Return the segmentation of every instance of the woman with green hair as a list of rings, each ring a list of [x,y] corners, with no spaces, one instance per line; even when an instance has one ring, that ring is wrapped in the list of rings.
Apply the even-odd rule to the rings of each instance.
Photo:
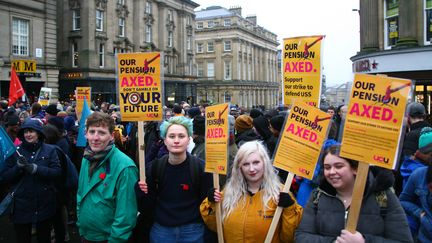
[[[162,123],[160,127],[160,135],[169,151],[168,155],[156,160],[150,162],[146,169],[147,175],[146,181],[138,181],[139,190],[137,194],[139,201],[142,214],[149,214],[154,213],[154,222],[150,231],[150,242],[204,242],[204,225],[201,218],[199,210],[199,205],[204,198],[211,187],[211,179],[210,175],[204,172],[204,162],[186,152],[189,143],[193,128],[192,121],[188,118],[181,116],[176,116]],[[148,205],[154,205],[149,208]]]

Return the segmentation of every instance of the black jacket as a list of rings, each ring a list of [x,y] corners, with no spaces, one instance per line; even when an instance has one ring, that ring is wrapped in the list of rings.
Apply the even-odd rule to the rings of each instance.
[[[61,169],[58,157],[56,152],[54,146],[42,143],[40,146],[40,152],[35,160],[31,160],[31,156],[35,155],[37,151],[30,151],[22,147],[18,147],[18,151],[31,163],[35,163],[37,167],[35,174],[30,174],[23,169],[19,168],[16,163],[17,157],[16,153],[7,160],[5,169],[2,174],[3,179],[13,184],[11,188],[15,188],[21,179],[23,180],[20,186],[16,191],[14,195],[15,197],[12,215],[12,222],[20,224],[40,222],[54,216],[56,209],[56,195],[55,180],[61,173]]]
[[[397,198],[390,188],[394,181],[393,176],[391,171],[377,168],[372,168],[377,171],[374,173],[370,172],[368,177],[357,227],[357,231],[361,233],[365,238],[367,242],[413,242],[409,229],[405,214]],[[318,188],[314,191],[307,204],[303,212],[303,216],[300,224],[296,231],[295,242],[334,242],[341,232],[345,227],[345,218],[346,212],[343,202],[336,195],[336,190],[324,179]],[[386,196],[387,207],[381,207],[377,200],[377,193],[384,192]]]
[[[408,156],[410,156],[414,154],[418,148],[418,144],[421,130],[425,127],[431,127],[431,125],[426,121],[420,121],[411,125],[410,130],[411,131],[406,134],[405,139],[403,145],[403,155]]]

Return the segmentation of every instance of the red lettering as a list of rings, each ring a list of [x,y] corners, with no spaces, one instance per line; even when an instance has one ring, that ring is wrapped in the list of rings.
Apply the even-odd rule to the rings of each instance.
[[[207,129],[207,131],[206,138],[223,138],[225,137],[223,131],[223,129],[221,128],[211,128]]]
[[[379,106],[373,106],[362,104],[362,106],[361,107],[358,103],[354,103],[350,111],[349,112],[350,115],[355,115],[357,116],[370,118],[376,120],[388,121],[392,120],[393,116],[393,111],[390,109]]]
[[[298,126],[294,127],[296,126],[294,124],[290,124],[287,129],[286,131],[291,133],[297,136],[306,140],[308,140],[311,142],[316,142],[317,140],[317,134],[313,131],[310,130],[306,128],[302,128]]]
[[[313,66],[311,62],[287,62],[285,66],[285,72],[312,72],[313,68]]]

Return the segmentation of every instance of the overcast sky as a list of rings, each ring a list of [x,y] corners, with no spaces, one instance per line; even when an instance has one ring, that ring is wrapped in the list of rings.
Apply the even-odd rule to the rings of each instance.
[[[242,16],[257,15],[257,24],[276,34],[281,45],[278,47],[282,49],[283,38],[310,35],[325,35],[323,50],[323,63],[328,87],[352,81],[353,78],[350,57],[354,56],[360,49],[359,38],[359,17],[358,12],[352,10],[359,8],[359,0],[267,0],[263,1],[257,0],[193,0],[200,5],[195,11],[211,6],[221,6],[228,9],[233,6],[242,6]]]

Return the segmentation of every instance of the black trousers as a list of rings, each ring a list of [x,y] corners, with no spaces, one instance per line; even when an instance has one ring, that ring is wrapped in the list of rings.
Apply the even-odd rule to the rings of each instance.
[[[51,243],[51,237],[50,233],[51,231],[52,221],[53,220],[49,219],[48,220],[42,221],[36,223],[37,237],[37,239],[38,243]],[[17,243],[30,243],[32,237],[31,233],[32,229],[32,223],[27,223],[29,224],[14,224],[14,228],[15,230]]]

